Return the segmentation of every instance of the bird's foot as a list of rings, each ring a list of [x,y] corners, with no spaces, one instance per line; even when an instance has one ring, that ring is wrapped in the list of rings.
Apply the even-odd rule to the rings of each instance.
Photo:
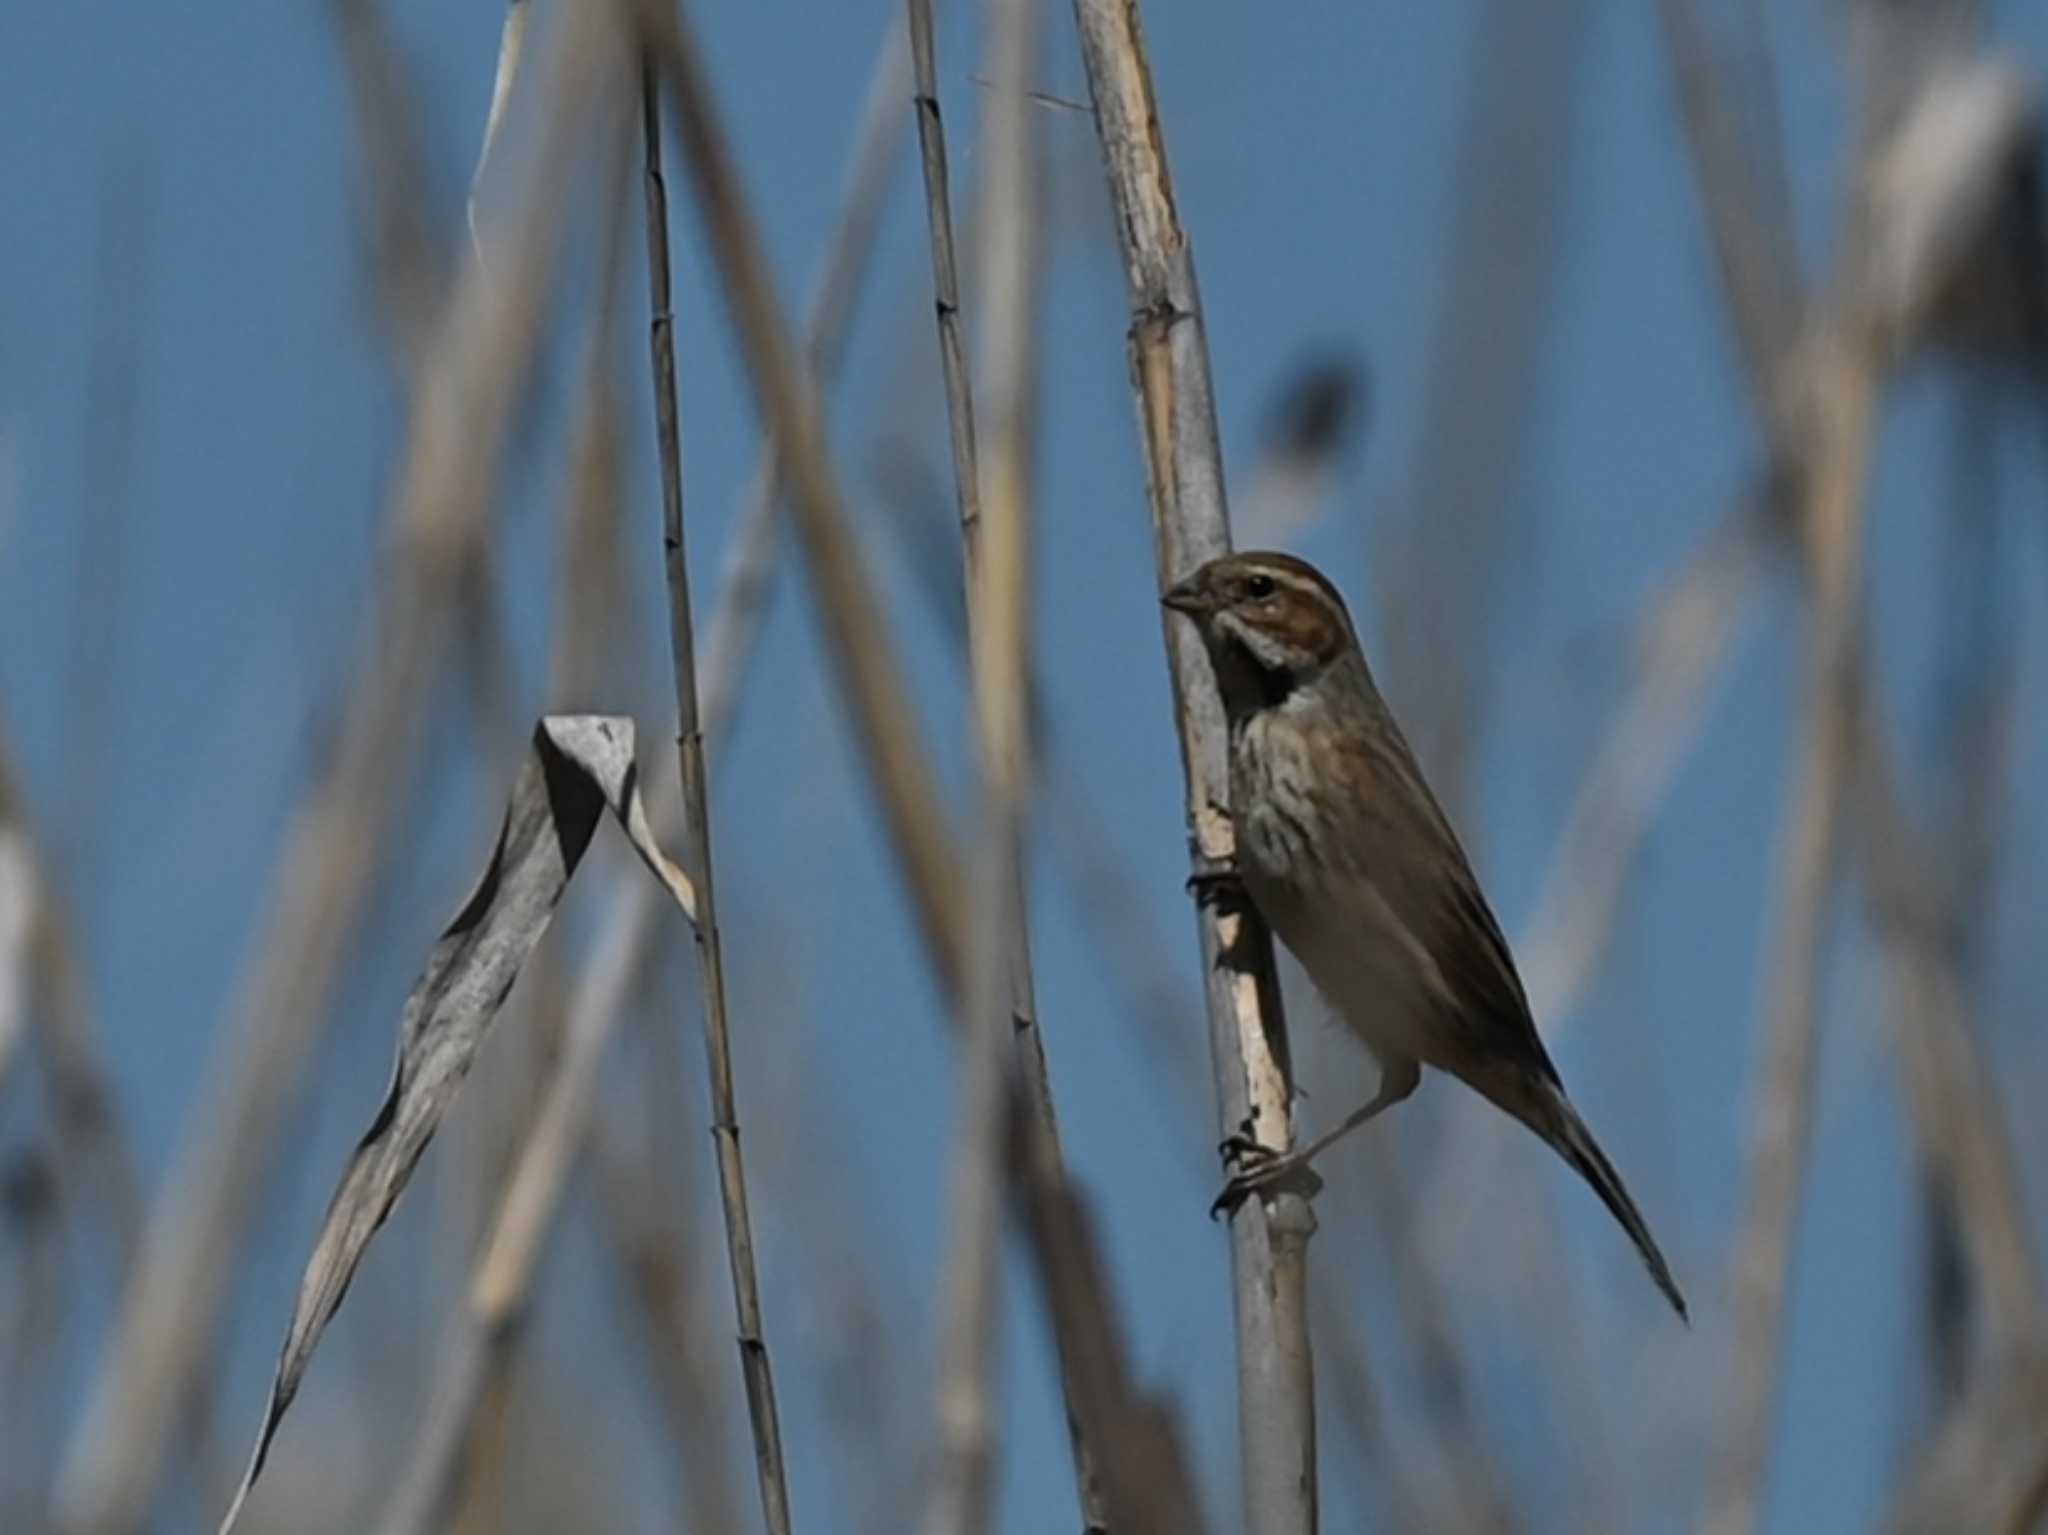
[[[1186,879],[1186,888],[1195,899],[1198,906],[1228,906],[1241,903],[1243,899],[1242,881],[1233,861],[1202,859]]]
[[[1284,1154],[1258,1142],[1255,1137],[1252,1118],[1248,1116],[1241,1124],[1239,1130],[1218,1142],[1217,1152],[1220,1159],[1240,1170],[1265,1163],[1278,1158]]]
[[[1233,1212],[1255,1192],[1295,1192],[1305,1199],[1313,1198],[1323,1187],[1323,1180],[1304,1159],[1259,1144],[1244,1133],[1225,1138],[1219,1145],[1219,1155],[1237,1169],[1211,1204],[1210,1218]]]

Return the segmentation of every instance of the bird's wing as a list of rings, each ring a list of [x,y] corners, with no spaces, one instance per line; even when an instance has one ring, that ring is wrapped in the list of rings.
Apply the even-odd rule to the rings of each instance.
[[[1366,851],[1359,873],[1370,880],[1391,912],[1434,963],[1444,989],[1444,1027],[1469,1039],[1471,1047],[1497,1059],[1504,1052],[1554,1082],[1557,1075],[1537,1035],[1527,998],[1506,941],[1452,825],[1427,784],[1391,716],[1381,714],[1384,729],[1365,735],[1346,731],[1339,749],[1354,758],[1345,777],[1361,799],[1356,806]]]

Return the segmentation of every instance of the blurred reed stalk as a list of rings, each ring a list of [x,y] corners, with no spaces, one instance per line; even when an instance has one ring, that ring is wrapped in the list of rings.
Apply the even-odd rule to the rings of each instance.
[[[1773,460],[1795,449],[1799,387],[1792,365],[1805,317],[1783,151],[1777,128],[1776,85],[1764,15],[1752,0],[1733,32],[1734,42],[1717,53],[1739,67],[1733,74],[1721,64],[1696,0],[1659,0],[1659,20],[1675,97],[1740,362],[1760,412]]]
[[[1437,794],[1470,844],[1481,839],[1472,780],[1493,698],[1485,656],[1541,603],[1541,585],[1529,576],[1549,541],[1537,519],[1509,514],[1522,499],[1544,394],[1540,382],[1556,348],[1572,249],[1568,235],[1573,169],[1585,137],[1578,129],[1593,94],[1582,86],[1594,63],[1596,7],[1581,0],[1541,7],[1505,6],[1468,32],[1453,147],[1446,173],[1453,192],[1440,244],[1446,267],[1430,286],[1419,393],[1420,425],[1390,530],[1375,539],[1370,568],[1379,578],[1387,690],[1403,707],[1409,738]]]
[[[1231,547],[1220,446],[1191,245],[1175,208],[1152,81],[1134,0],[1077,0],[1074,7],[1130,294],[1130,361],[1153,517],[1160,591]],[[1242,1202],[1231,1217],[1245,1527],[1253,1535],[1311,1535],[1318,1523],[1313,1373],[1308,1331],[1307,1246],[1315,1221],[1306,1199],[1285,1191]],[[1221,1134],[1250,1136],[1277,1151],[1291,1147],[1291,1073],[1269,933],[1241,895],[1196,901]],[[1191,865],[1198,876],[1225,874],[1234,867],[1223,713],[1197,636],[1162,613],[1185,770]]]
[[[2041,1430],[2048,1417],[2048,1363],[2037,1349],[2026,1349],[1988,1364],[1968,1396],[1943,1420],[1929,1445],[1918,1455],[1882,1528],[1896,1535],[1952,1535],[1958,1531],[1987,1531],[2002,1535],[2034,1535],[2048,1516],[2048,1438]]]
[[[62,1289],[64,1275],[61,1188],[51,1157],[37,1147],[14,1150],[0,1166],[0,1236],[8,1260],[0,1270],[0,1520],[7,1528],[42,1529],[46,1473],[41,1464],[49,1437],[40,1420],[46,1409],[49,1376],[63,1324]]]
[[[646,1022],[653,1064],[633,1096],[597,1094],[583,1107],[597,1217],[640,1331],[636,1345],[658,1403],[667,1446],[680,1462],[680,1523],[696,1535],[738,1535],[743,1528],[726,1412],[726,1329],[706,1261],[698,1257],[689,1207],[691,1141],[669,1111],[682,1076],[674,1030],[663,1026],[673,1010],[655,1009],[649,999],[635,1005]],[[652,925],[620,891],[612,913],[631,925],[644,955],[653,945],[645,935]],[[629,1134],[626,1126],[638,1120],[639,1134]]]
[[[1046,1087],[1031,968],[1021,834],[1032,779],[1030,626],[1038,268],[1038,168],[1033,110],[1027,96],[1038,57],[1036,0],[999,0],[990,6],[991,87],[983,111],[978,271],[984,288],[978,386],[987,413],[986,452],[978,456],[972,398],[963,368],[942,122],[936,88],[930,5],[911,0],[909,11],[938,324],[959,501],[979,755],[980,823],[971,871],[971,927],[957,1029],[962,1041],[934,1391],[932,1460],[919,1527],[924,1535],[983,1535],[990,1528],[996,1444],[996,1327],[1000,1305],[1002,1188],[1013,1075],[1025,1092]],[[1104,1516],[1082,1439],[1075,1440],[1084,1521],[1098,1529]],[[1045,1093],[1043,1115],[1052,1126],[1050,1095]]]
[[[62,843],[72,909],[80,913],[82,967],[91,974],[90,945],[105,894],[104,877],[112,830],[109,815],[129,626],[134,609],[129,570],[135,531],[135,486],[143,395],[162,177],[153,144],[130,127],[102,158],[93,253],[93,300],[79,477],[80,490],[70,632],[64,654],[64,806]]]
[[[328,0],[343,58],[364,165],[372,267],[387,344],[396,358],[402,384],[408,391],[416,382],[444,309],[451,275],[430,226],[414,130],[414,106],[375,0]]]
[[[1818,434],[1807,482],[1805,542],[1812,587],[1812,629],[1802,741],[1782,825],[1763,1048],[1752,1093],[1750,1186],[1730,1265],[1731,1376],[1728,1400],[1703,1528],[1718,1535],[1746,1535],[1759,1521],[1773,1420],[1793,1245],[1810,1149],[1822,970],[1855,737],[1853,694],[1861,600],[1864,498],[1877,384],[1876,360],[1851,329],[1823,354],[1815,371],[1813,425]]]
[[[643,56],[640,67],[645,161],[646,224],[651,317],[649,333],[663,512],[662,523],[677,711],[677,747],[685,826],[684,868],[696,889],[698,906],[693,928],[702,988],[702,1013],[712,1132],[731,1273],[737,1332],[766,1535],[788,1535],[791,1523],[779,1414],[761,1307],[741,1147],[722,945],[715,898],[714,865],[686,551],[682,455],[676,387],[666,189],[662,171],[662,133],[654,65]]]
[[[835,386],[845,353],[855,301],[875,245],[875,238],[897,162],[900,104],[910,73],[906,32],[891,19],[876,57],[845,170],[835,232],[804,314],[804,353],[817,399],[824,400]],[[706,737],[716,745],[735,709],[772,592],[787,470],[770,441],[763,446],[741,518],[730,537],[721,570],[720,599],[708,624],[702,706]]]
[[[984,181],[980,221],[981,269],[988,288],[982,370],[993,403],[990,465],[985,486],[977,452],[973,396],[967,372],[942,109],[937,89],[934,25],[930,0],[908,0],[908,22],[915,78],[914,106],[924,178],[936,324],[946,396],[966,588],[966,638],[975,660],[976,697],[1009,684],[974,637],[1006,615],[984,613],[997,596],[1021,609],[1008,617],[1023,626],[1024,594],[988,585],[982,552],[984,503],[992,495],[1006,498],[989,520],[1008,517],[1010,543],[1027,546],[1034,407],[1039,172],[1029,100],[1037,47],[1029,6],[1008,3],[996,11],[990,47],[996,80],[984,113]],[[1058,1131],[1037,1015],[1023,872],[1014,844],[1025,775],[1036,763],[1030,670],[1020,664],[1023,718],[991,720],[987,703],[981,708],[985,860],[1004,859],[1010,868],[1007,891],[977,894],[983,920],[1002,924],[1010,1032],[1023,1094],[1031,1100],[1048,1154],[1058,1157]],[[972,1332],[993,1326],[993,1270],[983,1269],[987,1297],[973,1300],[978,1281],[965,1277],[940,1383],[941,1457],[927,1506],[926,1530],[985,1526],[989,1454],[976,1421],[993,1415],[986,1383],[969,1383]],[[977,969],[963,1017],[968,1048],[963,1065],[962,1152],[973,1168],[957,1175],[951,1273],[994,1260],[993,1222],[1005,1133],[1007,1069],[1002,1057],[983,1055],[991,1036],[973,1022],[984,1002],[974,988],[986,979]],[[1084,1527],[1106,1529],[1104,1495],[1074,1397],[1074,1362],[1063,1358],[1061,1374]],[[1023,638],[999,627],[994,644],[1022,644]],[[978,950],[970,958],[971,970],[989,958]]]
[[[493,478],[510,417],[536,348],[541,308],[586,105],[599,88],[601,43],[590,23],[569,25],[544,100],[544,129],[528,201],[496,280],[483,280],[473,262],[462,274],[447,321],[424,356],[407,457],[391,503],[395,538],[387,593],[334,746],[289,835],[267,929],[255,941],[230,1030],[207,1077],[211,1093],[150,1222],[119,1326],[60,1473],[54,1523],[64,1535],[132,1535],[142,1527],[169,1447],[211,1343],[225,1287],[298,1083],[327,1013],[339,968],[363,917],[423,730],[428,699],[450,645],[454,586],[488,512]]]
[[[707,72],[693,35],[672,8],[643,2],[640,19],[674,109],[713,258],[762,410],[789,472],[791,496],[832,658],[933,965],[949,997],[957,1000],[965,983],[967,940],[959,869],[902,680],[877,617],[882,611],[851,536],[821,434],[817,410],[768,283],[766,261],[723,133],[710,104]],[[1133,1531],[1197,1531],[1201,1523],[1167,1415],[1137,1395],[1086,1216],[1040,1120],[1028,1104],[1012,1110],[1011,1179],[1063,1356],[1075,1367],[1082,1436],[1096,1443],[1114,1528]]]
[[[1946,1198],[1953,1199],[1969,1266],[1986,1318],[1974,1355],[1992,1361],[2041,1338],[2043,1281],[1996,1078],[1981,1052],[1973,1019],[1964,962],[1975,883],[1984,873],[1971,859],[1989,848],[1970,829],[1987,825],[1997,804],[2004,719],[1984,722],[1979,730],[2002,739],[1965,739],[1969,783],[1943,836],[1933,839],[1915,829],[1892,779],[1883,728],[1866,696],[1858,701],[1857,850],[1868,891],[1872,927],[1890,951],[1897,982],[1893,1037],[1922,1156]]]
[[[1401,1324],[1420,1384],[1414,1418],[1429,1436],[1439,1461],[1429,1506],[1432,1520],[1474,1535],[1506,1535],[1517,1523],[1510,1495],[1486,1445],[1470,1367],[1440,1280],[1424,1260],[1428,1236],[1417,1208],[1428,1209],[1403,1179],[1407,1156],[1396,1146],[1380,1147],[1365,1185],[1375,1234],[1390,1270]]]
[[[1566,1030],[1598,974],[1645,846],[1679,772],[1701,737],[1721,673],[1771,549],[1763,519],[1747,506],[1723,521],[1654,598],[1636,631],[1634,675],[1625,698],[1615,710],[1573,800],[1521,940],[1515,945],[1534,1010],[1552,1040]]]
[[[1328,1402],[1336,1409],[1336,1464],[1353,1472],[1359,1481],[1358,1495],[1367,1508],[1377,1509],[1378,1519],[1372,1527],[1402,1530],[1428,1528],[1428,1517],[1441,1515],[1442,1508],[1416,1499],[1405,1463],[1392,1444],[1366,1342],[1354,1313],[1354,1297],[1324,1277],[1329,1271],[1326,1264],[1311,1281],[1312,1318],[1325,1363],[1324,1378]]]
[[[1962,390],[1953,414],[1950,486],[1943,509],[1961,548],[1950,580],[1938,681],[1936,810],[1923,818],[1911,817],[1895,782],[1873,677],[1859,688],[1855,831],[1870,928],[1884,949],[1892,984],[1891,1037],[1936,1219],[1951,1224],[1965,1274],[1947,1386],[1961,1387],[1989,1365],[2040,1341],[2042,1282],[1997,1086],[1980,1054],[1970,962],[1982,944],[1999,855],[2009,839],[2004,824],[2019,694],[2010,622],[1999,599],[2000,564],[1994,507],[1995,418],[1974,382]]]
[[[90,1187],[105,1219],[119,1274],[127,1274],[140,1238],[142,1199],[140,1173],[117,1110],[103,1046],[91,1012],[79,949],[68,910],[53,880],[44,847],[31,824],[25,794],[15,774],[6,738],[0,735],[0,968],[0,1087],[4,1085],[22,1044],[32,1039],[48,1082],[59,1181],[80,1177],[80,1191]]]
[[[50,1148],[15,1148],[0,1171],[0,1246],[11,1250],[15,1294],[0,1332],[0,1516],[30,1529],[43,1526],[49,1489],[48,1375],[72,1302],[62,1280],[65,1215],[95,1207],[106,1228],[111,1275],[119,1282],[130,1272],[139,1239],[142,1195],[139,1171],[119,1116],[66,904],[53,879],[4,736],[0,734],[0,1101],[4,1101],[14,1066],[27,1060],[32,1043],[47,1085]],[[209,1401],[193,1403],[194,1445],[211,1448]]]
[[[92,972],[92,934],[103,911],[112,763],[117,759],[120,692],[133,607],[129,576],[147,336],[156,271],[161,174],[156,154],[130,127],[102,155],[93,245],[92,314],[79,468],[80,496],[70,631],[64,652],[63,797],[56,835],[39,835],[4,739],[0,739],[0,929],[0,947],[18,939],[17,973],[0,975],[0,1084],[4,1084],[18,1043],[33,1037],[48,1083],[57,1180],[72,1189],[61,1204],[96,1205],[111,1241],[112,1277],[125,1284],[141,1238],[143,1194],[137,1165],[119,1119],[105,1051],[94,1020],[87,979]],[[200,1464],[215,1466],[210,1382],[189,1405]]]

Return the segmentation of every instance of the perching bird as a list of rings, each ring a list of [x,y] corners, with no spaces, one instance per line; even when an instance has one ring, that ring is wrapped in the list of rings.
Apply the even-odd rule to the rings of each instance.
[[[1166,593],[1163,602],[1196,622],[1207,647],[1229,723],[1232,813],[1241,879],[1252,902],[1346,1025],[1368,1046],[1382,1070],[1373,1100],[1309,1144],[1286,1155],[1271,1154],[1232,1180],[1218,1204],[1232,1203],[1303,1168],[1328,1145],[1415,1091],[1423,1065],[1453,1074],[1536,1133],[1587,1180],[1634,1242],[1660,1289],[1684,1318],[1686,1304],[1651,1233],[1619,1176],[1570,1102],[1538,1035],[1509,950],[1451,825],[1425,782],[1369,671],[1345,606],[1332,584],[1310,565],[1286,554],[1252,551],[1211,561]]]

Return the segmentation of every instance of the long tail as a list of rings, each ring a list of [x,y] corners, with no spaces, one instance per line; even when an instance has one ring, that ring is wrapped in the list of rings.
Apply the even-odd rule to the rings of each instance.
[[[1653,1236],[1618,1174],[1560,1087],[1544,1082],[1538,1112],[1528,1118],[1532,1128],[1566,1160],[1595,1191],[1638,1249],[1656,1285],[1689,1326],[1688,1307]]]

